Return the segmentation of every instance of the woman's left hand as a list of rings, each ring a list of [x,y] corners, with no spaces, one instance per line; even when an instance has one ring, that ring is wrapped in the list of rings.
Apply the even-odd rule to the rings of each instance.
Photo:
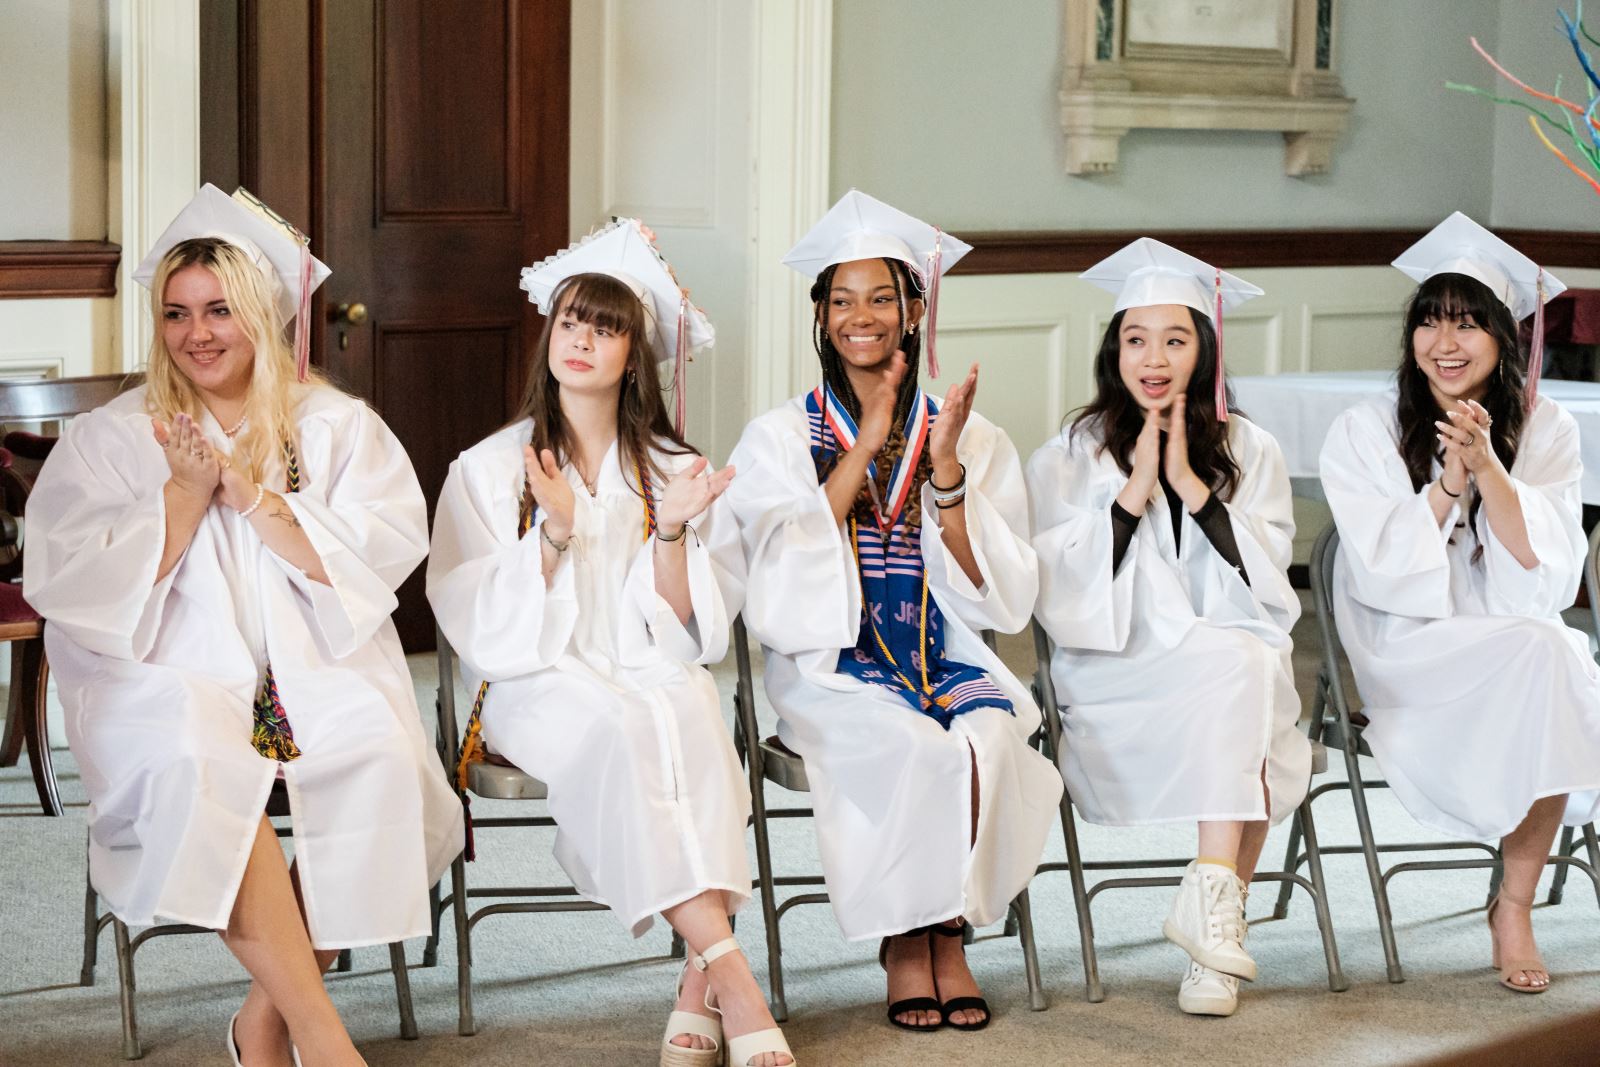
[[[951,386],[945,397],[931,431],[928,445],[933,463],[948,470],[958,468],[957,447],[961,433],[971,413],[977,386],[979,367],[975,362],[964,379]]]
[[[1436,421],[1439,439],[1448,456],[1454,455],[1473,477],[1498,466],[1499,460],[1492,447],[1491,420],[1486,410],[1475,401],[1457,401],[1456,407],[1446,412],[1446,421]]]
[[[237,469],[233,468],[227,456],[219,456],[222,467],[218,485],[215,495],[215,501],[241,512],[247,509],[254,503],[258,486]]]
[[[1186,397],[1181,393],[1174,398],[1168,419],[1166,448],[1163,460],[1163,471],[1168,483],[1183,501],[1190,512],[1195,513],[1204,505],[1211,491],[1193,470],[1189,459],[1187,435],[1188,429],[1186,418]]]
[[[669,481],[657,507],[657,530],[669,537],[676,535],[687,522],[703,512],[723,493],[734,478],[735,468],[731,465],[718,471],[707,472],[708,460],[704,457],[698,457]]]

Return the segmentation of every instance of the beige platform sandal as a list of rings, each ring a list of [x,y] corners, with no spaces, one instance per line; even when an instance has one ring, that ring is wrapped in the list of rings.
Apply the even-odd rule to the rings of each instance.
[[[1488,905],[1486,919],[1490,928],[1492,951],[1492,968],[1498,971],[1500,984],[1513,991],[1525,994],[1537,994],[1545,992],[1549,988],[1552,979],[1544,961],[1537,954],[1528,959],[1512,960],[1502,959],[1494,931],[1493,918],[1501,902],[1531,910],[1534,903],[1533,899],[1521,900],[1507,896],[1502,889]],[[1523,972],[1542,972],[1546,979],[1542,985],[1518,984],[1512,981],[1513,976]]]
[[[659,1063],[661,1067],[716,1067],[721,1063],[723,1037],[719,1011],[715,1017],[685,1011],[675,1010],[670,1013],[662,1043]],[[690,965],[703,972],[708,961],[691,953],[676,982],[675,999],[681,997],[684,980]],[[671,1039],[681,1035],[693,1035],[710,1039],[714,1047],[707,1049],[696,1049],[673,1044]],[[708,988],[705,999],[706,1008],[716,1011]]]
[[[765,1053],[783,1054],[789,1057],[792,1063],[785,1067],[797,1067],[798,1062],[779,1027],[772,1027],[727,1039],[727,1067],[748,1067],[750,1061]],[[736,939],[730,937],[710,946],[703,955],[690,959],[694,966],[703,971],[714,961],[730,953],[743,951]]]

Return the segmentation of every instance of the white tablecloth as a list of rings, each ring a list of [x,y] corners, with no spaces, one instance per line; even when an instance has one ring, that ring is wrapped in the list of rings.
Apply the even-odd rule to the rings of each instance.
[[[1357,371],[1231,378],[1238,405],[1249,419],[1272,434],[1283,448],[1289,474],[1298,492],[1321,496],[1317,479],[1319,455],[1328,430],[1338,413],[1369,397],[1394,394],[1394,380],[1392,371]],[[1540,393],[1559,402],[1574,416],[1579,428],[1584,472],[1581,489],[1583,502],[1600,505],[1600,383],[1546,379],[1540,383]]]

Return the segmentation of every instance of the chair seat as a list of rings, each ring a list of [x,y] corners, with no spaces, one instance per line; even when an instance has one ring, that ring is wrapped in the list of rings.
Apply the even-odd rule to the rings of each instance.
[[[1317,775],[1326,772],[1328,768],[1327,748],[1320,742],[1312,740],[1312,774]]]
[[[761,742],[763,772],[766,779],[794,792],[809,792],[809,785],[803,759],[774,737]]]
[[[545,783],[515,767],[482,761],[475,761],[468,764],[467,787],[472,794],[488,799],[521,800],[541,800],[547,798],[548,792]]]
[[[1326,745],[1342,750],[1344,746],[1343,728],[1337,718],[1330,717],[1324,724],[1322,738]],[[1365,723],[1364,718],[1360,724],[1353,723],[1357,751],[1358,755],[1367,756],[1372,756],[1371,750],[1364,738],[1361,728]]]
[[[0,631],[0,640],[12,640],[38,636],[42,631],[42,618],[24,599],[21,584],[0,581],[0,626],[12,625]],[[33,632],[10,632],[16,629],[17,624],[32,624]]]

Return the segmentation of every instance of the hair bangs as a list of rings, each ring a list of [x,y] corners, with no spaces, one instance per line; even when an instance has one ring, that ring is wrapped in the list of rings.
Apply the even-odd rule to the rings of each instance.
[[[626,283],[612,276],[600,273],[584,273],[571,276],[562,283],[553,300],[557,315],[565,314],[582,323],[622,335],[641,338],[645,336],[644,310],[640,300]]]
[[[1484,283],[1465,274],[1446,272],[1434,276],[1421,283],[1414,295],[1407,314],[1407,331],[1413,330],[1422,323],[1442,319],[1469,319],[1481,326],[1488,326],[1496,314],[1497,309],[1504,310],[1504,305]]]

